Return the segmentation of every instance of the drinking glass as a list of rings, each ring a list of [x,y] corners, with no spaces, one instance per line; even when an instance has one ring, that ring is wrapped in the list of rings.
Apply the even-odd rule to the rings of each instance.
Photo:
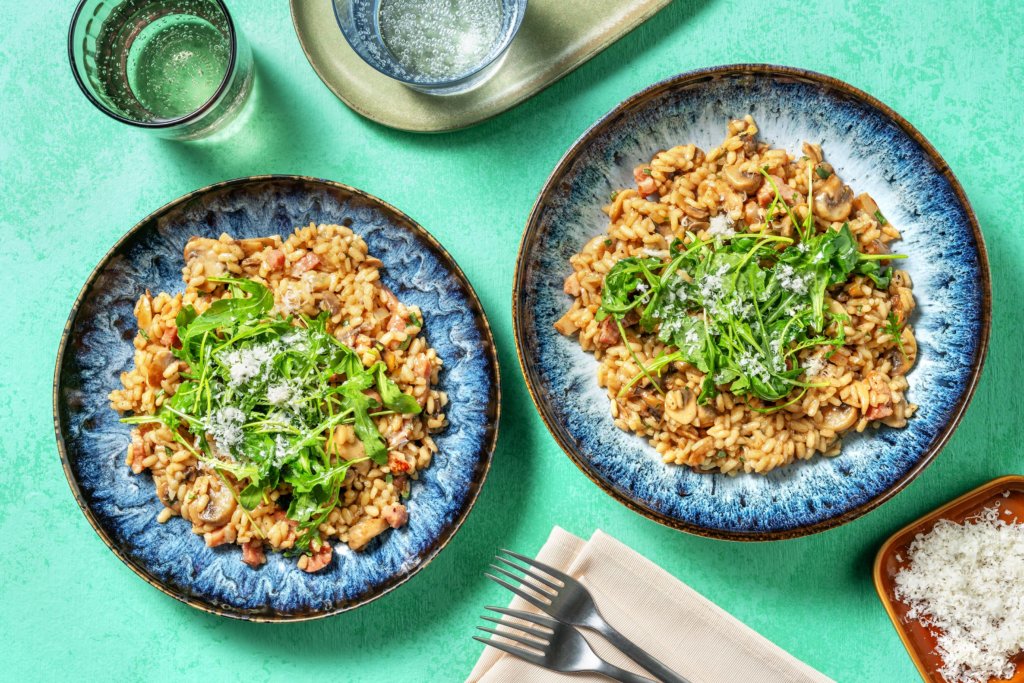
[[[104,113],[121,122],[149,131],[161,137],[182,140],[199,139],[220,130],[240,113],[252,89],[253,59],[250,47],[236,27],[222,0],[81,0],[73,16],[69,33],[69,57],[75,78],[87,98]]]
[[[521,23],[526,10],[527,0],[333,0],[336,18],[344,36],[356,53],[373,68],[415,90],[434,95],[451,95],[465,92],[482,84],[498,70]]]

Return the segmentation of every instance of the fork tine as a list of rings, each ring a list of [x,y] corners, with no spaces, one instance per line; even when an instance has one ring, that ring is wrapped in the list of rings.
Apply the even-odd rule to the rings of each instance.
[[[535,649],[539,651],[545,651],[548,645],[548,641],[541,641],[522,635],[516,633],[503,631],[482,626],[476,626],[477,630],[496,635]]]
[[[508,622],[501,619],[487,616],[481,616],[482,619],[496,624],[521,631],[535,636],[542,639],[545,644],[552,635],[552,633],[539,630],[523,624],[517,624]]]
[[[517,575],[495,564],[489,564],[490,567],[508,577],[516,581],[525,587],[529,588],[546,597],[554,597],[556,593],[542,586],[536,585],[533,581]]]
[[[533,623],[553,630],[559,626],[559,622],[545,615],[502,607],[492,606],[485,606],[485,609]]]
[[[560,571],[548,565],[528,557],[506,549],[500,551],[548,574],[564,583],[576,583],[575,579]]]
[[[495,559],[500,561],[513,568],[545,584],[557,592],[562,587],[550,580],[526,568],[520,566],[505,558],[498,555]]]
[[[543,657],[537,654],[491,638],[485,638],[477,636],[472,636],[473,639],[486,645],[500,650],[529,662],[538,666],[545,666]]]
[[[549,608],[550,602],[543,602],[538,598],[531,594],[521,589],[510,584],[504,580],[487,573],[484,575],[512,592],[538,608],[542,610]]]

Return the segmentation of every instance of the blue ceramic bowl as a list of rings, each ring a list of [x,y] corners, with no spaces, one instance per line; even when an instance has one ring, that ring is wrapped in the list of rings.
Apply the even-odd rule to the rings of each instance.
[[[473,289],[447,252],[421,227],[394,208],[353,188],[327,181],[293,176],[265,176],[234,180],[204,188],[168,204],[136,225],[110,250],[90,276],[73,307],[60,346],[55,374],[54,411],[57,440],[68,481],[79,504],[100,537],[131,569],[160,590],[195,607],[227,616],[264,621],[297,620],[326,616],[360,606],[399,585],[428,563],[447,543],[469,513],[487,473],[497,434],[499,395],[497,359],[488,323]],[[450,426],[434,438],[440,450],[431,466],[413,484],[407,526],[376,538],[364,551],[355,554],[342,545],[328,568],[313,575],[297,570],[294,559],[272,554],[258,571],[242,564],[237,546],[207,547],[180,517],[161,525],[154,519],[161,507],[149,475],[133,475],[123,462],[131,430],[108,405],[107,395],[133,363],[134,303],[142,291],[181,291],[182,248],[192,235],[215,237],[224,232],[239,238],[284,234],[311,222],[349,225],[367,241],[371,253],[383,260],[382,279],[402,301],[420,306],[426,317],[425,334],[445,364],[439,383],[451,399],[446,411]]]
[[[514,281],[514,323],[520,362],[538,410],[560,446],[594,482],[627,506],[663,524],[696,534],[739,540],[769,540],[813,533],[850,521],[892,497],[933,459],[953,432],[970,400],[985,358],[990,324],[990,284],[987,259],[980,229],[959,183],[936,151],[909,123],[879,101],[835,79],[807,71],[763,65],[735,65],[692,72],[661,82],[625,101],[584,133],[558,164],[536,202],[523,237]],[[904,237],[898,248],[910,257],[900,265],[910,272],[918,305],[912,321],[919,346],[918,362],[909,376],[908,400],[921,406],[906,428],[873,430],[844,438],[843,453],[835,459],[819,457],[761,475],[698,474],[686,468],[665,464],[643,438],[616,429],[609,412],[609,400],[596,381],[597,362],[573,340],[557,333],[552,326],[572,302],[562,291],[563,279],[572,271],[567,259],[608,225],[601,208],[613,190],[633,184],[632,169],[659,150],[693,142],[707,151],[722,141],[728,120],[752,113],[765,141],[796,151],[804,140],[821,142],[827,159],[855,190],[869,192]]]

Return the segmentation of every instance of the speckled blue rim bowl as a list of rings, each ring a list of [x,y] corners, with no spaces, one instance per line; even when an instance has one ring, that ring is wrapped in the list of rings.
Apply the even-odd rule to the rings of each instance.
[[[555,440],[588,477],[623,504],[662,524],[698,535],[735,540],[775,540],[814,533],[854,520],[894,496],[930,463],[951,436],[972,397],[986,355],[991,317],[991,290],[988,262],[980,227],[958,181],[933,147],[915,128],[883,103],[839,80],[809,71],[768,65],[733,65],[693,71],[656,84],[623,102],[586,131],[562,158],[539,195],[523,234],[513,287],[513,317],[518,355],[532,398]],[[562,291],[562,280],[572,271],[567,259],[608,225],[600,208],[613,190],[633,184],[632,169],[661,149],[692,142],[706,150],[722,142],[728,120],[752,113],[765,140],[795,151],[804,140],[822,143],[825,156],[856,192],[868,191],[904,236],[898,247],[910,257],[900,264],[912,274],[918,306],[912,318],[919,346],[918,362],[909,377],[908,399],[922,406],[905,429],[880,428],[846,438],[839,458],[818,457],[761,475],[698,474],[687,468],[665,465],[643,438],[617,430],[609,413],[609,400],[596,381],[596,360],[551,326],[572,303]]]
[[[323,617],[359,607],[400,585],[427,564],[446,545],[468,515],[487,474],[497,436],[500,399],[497,358],[489,326],[479,300],[457,264],[429,233],[397,209],[370,195],[338,183],[299,176],[260,176],[233,180],[203,188],[171,202],[141,221],[113,246],[90,275],[73,306],[58,351],[53,394],[56,437],[66,476],[77,502],[99,536],[124,563],[154,587],[190,605],[215,614],[256,621],[295,621]],[[383,261],[382,279],[404,302],[419,305],[425,314],[425,335],[445,363],[439,384],[451,399],[445,411],[451,424],[434,438],[440,450],[431,465],[413,484],[408,525],[380,536],[358,554],[339,544],[330,567],[314,575],[300,571],[292,558],[270,553],[266,564],[255,571],[242,563],[237,546],[210,548],[177,516],[162,526],[154,519],[161,507],[149,475],[133,475],[123,462],[130,430],[108,406],[106,395],[119,384],[119,373],[132,367],[135,324],[132,306],[142,291],[181,291],[182,248],[191,235],[217,237],[222,231],[241,238],[285,234],[310,222],[348,225],[367,241],[370,252]]]

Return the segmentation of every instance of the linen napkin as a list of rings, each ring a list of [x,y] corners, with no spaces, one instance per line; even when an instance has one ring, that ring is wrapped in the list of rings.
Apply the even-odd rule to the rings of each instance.
[[[832,683],[830,679],[770,642],[655,564],[598,529],[588,542],[556,526],[536,558],[574,577],[587,587],[605,619],[617,630],[673,670],[695,683],[771,682]],[[609,680],[595,675],[569,675],[545,670],[488,646],[467,679],[467,683],[595,683]],[[645,672],[596,634],[582,631],[596,653],[606,661],[644,676]],[[509,605],[513,609],[538,611],[516,596]]]

